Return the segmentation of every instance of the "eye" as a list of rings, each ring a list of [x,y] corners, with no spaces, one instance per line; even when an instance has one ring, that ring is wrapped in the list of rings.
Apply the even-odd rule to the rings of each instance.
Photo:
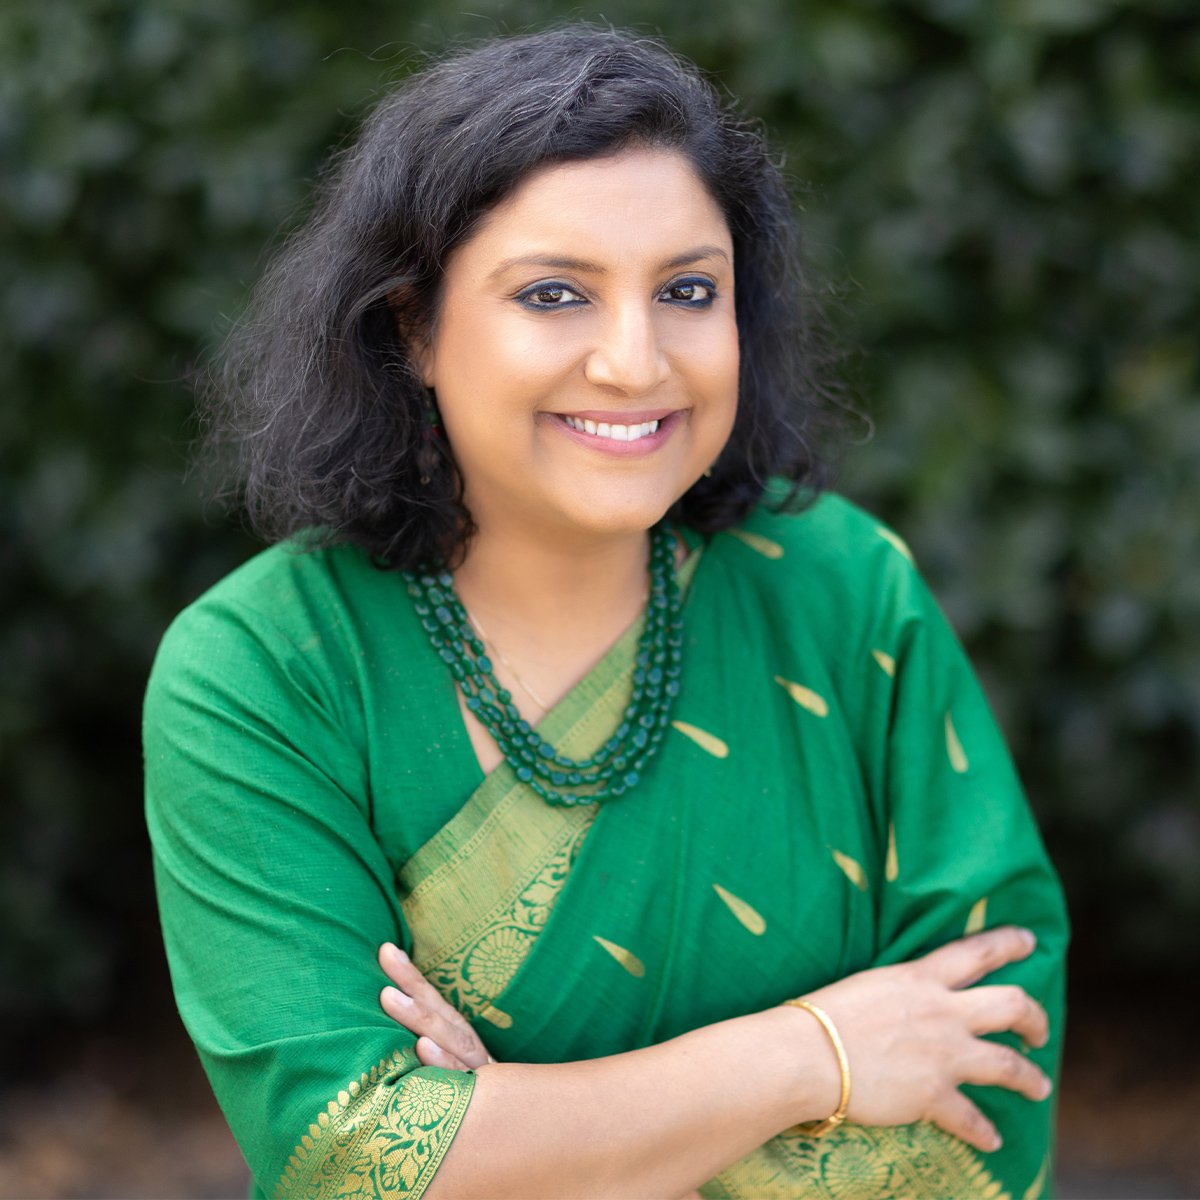
[[[520,293],[516,299],[530,308],[568,307],[583,302],[583,297],[563,283],[551,281],[536,284]]]
[[[700,308],[709,306],[716,295],[716,288],[712,281],[702,278],[688,278],[673,282],[659,294],[666,302],[689,308]]]

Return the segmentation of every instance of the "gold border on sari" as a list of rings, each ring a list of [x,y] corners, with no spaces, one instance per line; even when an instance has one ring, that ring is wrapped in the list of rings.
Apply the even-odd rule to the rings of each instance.
[[[274,1192],[275,1200],[396,1200],[419,1196],[432,1180],[467,1109],[475,1078],[473,1074],[419,1066],[414,1053],[409,1049],[395,1052],[346,1086],[319,1114],[295,1147]]]

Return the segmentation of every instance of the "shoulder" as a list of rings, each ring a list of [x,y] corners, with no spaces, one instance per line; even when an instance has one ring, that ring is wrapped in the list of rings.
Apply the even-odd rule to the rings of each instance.
[[[933,637],[940,646],[956,643],[904,540],[878,518],[837,494],[824,493],[798,512],[778,512],[779,495],[769,496],[742,524],[715,536],[709,546],[726,592],[743,615],[752,604],[774,639],[786,645],[792,655],[810,655],[810,665],[818,660],[849,711],[858,709],[863,675],[861,665],[874,659],[889,677],[915,639]]]
[[[912,553],[901,537],[876,517],[836,493],[824,493],[798,511],[778,512],[778,495],[770,494],[742,523],[713,540],[726,543],[719,551],[730,560],[736,555],[738,570],[763,579],[765,585],[814,596],[824,593],[836,598],[896,591],[896,587],[918,580]]]
[[[839,495],[826,492],[798,511],[778,512],[779,494],[771,495],[739,525],[713,537],[708,550],[732,586],[745,598],[752,591],[761,610],[769,616],[772,626],[789,639],[812,640],[824,656],[835,658],[886,628],[894,631],[908,624],[923,624],[936,615],[936,604],[915,566],[912,554],[902,538],[878,518]]]
[[[220,580],[184,611],[208,611],[223,607],[234,607],[282,618],[303,598],[350,592],[369,584],[373,577],[384,574],[374,569],[363,549],[350,545],[312,548],[293,538],[264,550]]]
[[[320,663],[338,655],[339,647],[353,638],[361,610],[381,585],[396,583],[374,568],[362,551],[349,545],[309,550],[294,542],[284,542],[260,553],[221,580],[178,614],[160,643],[151,678],[151,691],[165,678],[185,674],[195,679],[222,677],[227,680],[244,671],[259,674],[271,667],[287,669],[298,663],[307,674],[319,668]]]

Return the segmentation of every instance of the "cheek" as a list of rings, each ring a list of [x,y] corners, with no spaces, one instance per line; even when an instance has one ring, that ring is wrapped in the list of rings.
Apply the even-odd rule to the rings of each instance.
[[[735,320],[731,317],[711,322],[690,336],[678,348],[676,360],[707,431],[725,436],[732,427],[736,414],[740,357],[738,333]]]
[[[526,411],[571,364],[574,355],[569,338],[547,336],[547,330],[531,321],[507,304],[502,306],[485,303],[465,305],[444,311],[435,346],[434,384],[444,409],[465,405],[481,414],[511,407]]]

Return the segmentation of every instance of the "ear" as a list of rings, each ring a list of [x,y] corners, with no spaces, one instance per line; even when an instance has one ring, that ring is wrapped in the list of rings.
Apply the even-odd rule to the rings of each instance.
[[[434,388],[434,358],[433,351],[428,339],[423,336],[407,338],[407,346],[410,358],[414,368],[427,388]]]
[[[405,287],[389,292],[387,298],[395,318],[399,334],[414,368],[426,387],[433,387],[433,351],[427,332],[416,319],[411,293]]]

